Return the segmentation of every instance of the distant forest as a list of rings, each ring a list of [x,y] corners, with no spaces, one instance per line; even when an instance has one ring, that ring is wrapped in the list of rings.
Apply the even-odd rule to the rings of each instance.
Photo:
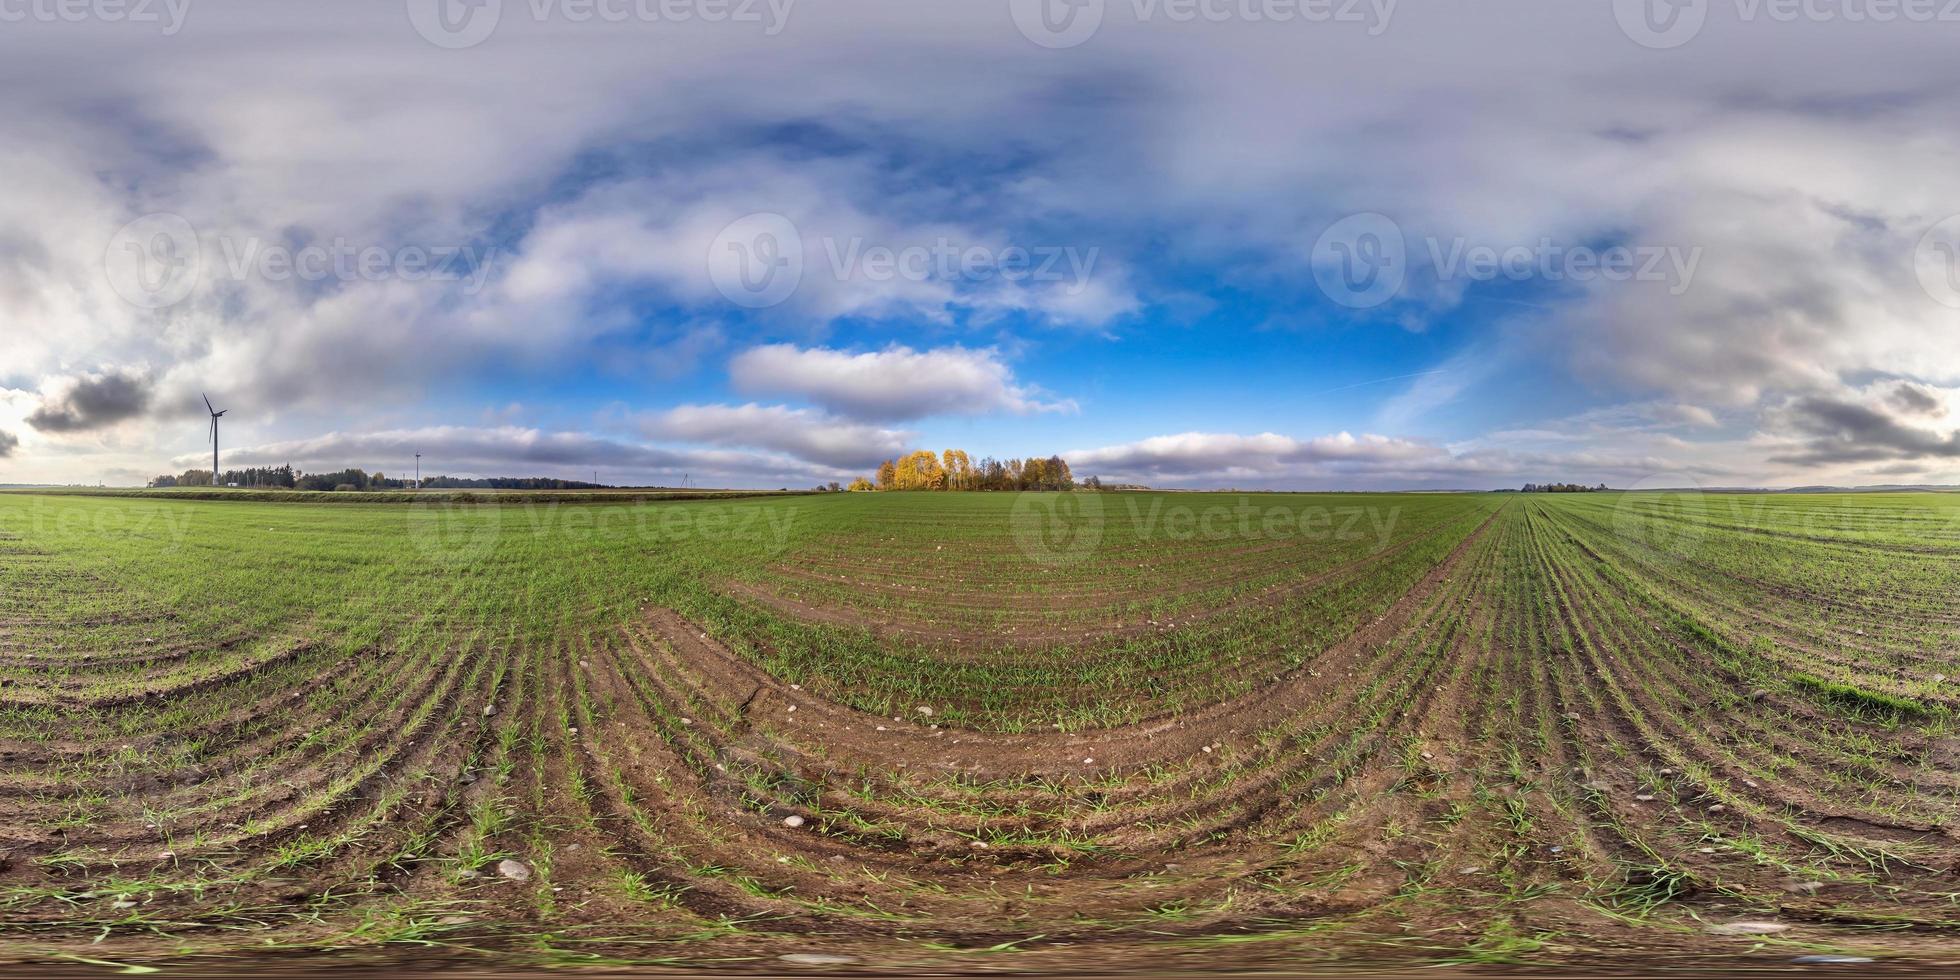
[[[988,456],[975,462],[965,450],[948,449],[938,454],[923,449],[882,463],[872,477],[859,477],[847,486],[834,482],[816,487],[819,491],[994,491],[1104,489],[1100,479],[1092,476],[1078,482],[1065,459],[1058,457],[997,460]],[[324,491],[373,491],[414,489],[418,484],[413,478],[394,478],[357,469],[310,474],[287,466],[227,470],[215,481],[217,486]],[[566,490],[616,489],[608,485],[550,478],[492,478],[478,479],[432,476],[419,481],[423,489]],[[161,475],[148,482],[150,488],[213,487],[212,471],[193,469],[174,475]]]
[[[1595,487],[1570,483],[1559,483],[1557,484],[1525,484],[1521,491],[1527,493],[1577,493],[1602,492],[1610,489],[1603,482]]]
[[[370,474],[358,468],[328,473],[305,473],[286,466],[273,468],[253,468],[225,471],[217,485],[247,488],[276,488],[319,491],[370,491],[412,489],[418,484],[414,479],[391,478],[382,473]],[[613,488],[602,484],[550,478],[502,478],[468,479],[432,475],[420,481],[420,487],[426,489],[563,490],[596,490]],[[155,477],[148,485],[153,488],[208,487],[213,485],[210,471],[193,469],[180,474]]]

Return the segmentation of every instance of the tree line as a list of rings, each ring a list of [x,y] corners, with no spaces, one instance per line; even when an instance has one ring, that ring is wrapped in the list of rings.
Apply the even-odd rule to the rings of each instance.
[[[985,457],[976,461],[963,449],[947,449],[937,454],[925,449],[883,462],[872,476],[855,478],[847,487],[834,481],[815,488],[821,491],[1004,491],[1104,489],[1096,476],[1077,481],[1067,461],[1059,456],[999,459]],[[368,491],[412,489],[418,485],[412,478],[393,478],[355,468],[323,473],[306,473],[287,466],[225,470],[214,483],[218,486],[289,489],[312,491]],[[459,478],[437,475],[420,480],[421,489],[570,490],[612,489],[600,484],[550,478]],[[148,482],[151,488],[213,487],[212,471],[193,469],[174,475],[161,475]],[[1530,486],[1526,490],[1550,489]]]
[[[390,478],[379,472],[371,474],[357,468],[321,473],[304,473],[289,466],[226,470],[215,483],[219,486],[291,489],[311,491],[369,491],[413,489],[418,485],[413,478]],[[601,484],[550,478],[486,478],[476,479],[433,476],[421,480],[419,486],[425,489],[563,490],[611,489]],[[212,471],[193,469],[177,475],[161,475],[148,483],[151,488],[213,487]]]
[[[1595,487],[1570,483],[1544,484],[1528,484],[1524,485],[1522,492],[1529,493],[1574,493],[1603,492],[1609,489],[1606,484],[1602,483]]]
[[[1078,484],[1066,460],[1058,457],[999,460],[988,456],[975,462],[965,450],[947,449],[936,455],[928,450],[921,450],[881,463],[872,477],[858,477],[847,488],[852,491],[995,491],[1100,489],[1100,480],[1092,476]]]

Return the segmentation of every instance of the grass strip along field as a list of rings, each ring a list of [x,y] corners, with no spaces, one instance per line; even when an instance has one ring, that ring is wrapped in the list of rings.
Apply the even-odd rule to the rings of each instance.
[[[845,957],[897,969],[1191,968],[1351,959],[1470,963],[1782,964],[1803,956],[1938,958],[1960,949],[1953,828],[1959,786],[1960,498],[1938,495],[1124,495],[862,494],[636,502],[553,497],[314,504],[252,498],[0,495],[0,957],[125,963],[286,950],[417,949],[515,964],[642,963],[782,970],[781,955]]]

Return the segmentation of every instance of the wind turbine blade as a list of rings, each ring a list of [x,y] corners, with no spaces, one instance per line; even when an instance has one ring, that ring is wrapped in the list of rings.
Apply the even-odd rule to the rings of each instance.
[[[204,402],[207,406],[207,410],[215,413],[215,409],[210,402],[207,395],[202,395]]]

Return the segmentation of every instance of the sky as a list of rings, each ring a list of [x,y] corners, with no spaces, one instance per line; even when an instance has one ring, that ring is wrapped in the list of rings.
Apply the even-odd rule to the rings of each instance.
[[[636,485],[803,486],[870,473],[880,460],[919,447],[1006,458],[1063,454],[1078,475],[1168,487],[1270,489],[1484,489],[1555,480],[1628,487],[1960,483],[1960,6],[1934,0],[531,0],[0,0],[0,450],[0,483],[138,484],[210,461],[204,393],[220,408],[223,465],[411,473],[548,476]]]

